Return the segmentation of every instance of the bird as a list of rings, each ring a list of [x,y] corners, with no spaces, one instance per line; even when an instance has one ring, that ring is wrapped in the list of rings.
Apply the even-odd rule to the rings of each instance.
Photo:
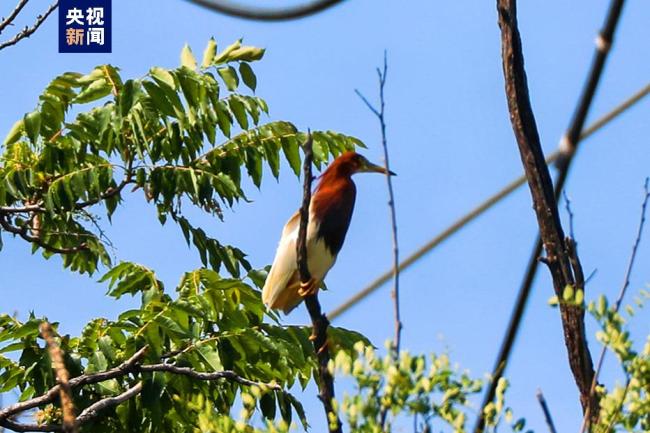
[[[346,151],[336,158],[322,174],[311,198],[309,209],[309,218],[306,237],[307,259],[307,266],[312,278],[309,282],[302,284],[297,264],[297,253],[296,248],[300,223],[300,211],[295,212],[284,226],[274,259],[262,290],[262,300],[270,309],[281,310],[287,315],[300,304],[305,297],[315,294],[328,272],[333,266],[342,247],[351,221],[356,197],[356,188],[351,175],[364,172],[370,172],[396,175],[391,171],[370,162],[362,155],[353,151]]]

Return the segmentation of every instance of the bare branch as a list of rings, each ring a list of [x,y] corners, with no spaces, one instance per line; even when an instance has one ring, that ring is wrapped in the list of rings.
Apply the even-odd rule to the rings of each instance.
[[[322,312],[318,297],[317,290],[313,293],[305,297],[304,301],[312,322],[312,333],[311,337],[319,366],[318,372],[319,376],[318,385],[320,398],[324,407],[330,433],[342,433],[341,422],[333,408],[332,402],[335,396],[333,378],[328,367],[330,358],[327,343],[327,329],[329,325],[328,319]],[[300,223],[297,244],[297,264],[302,285],[314,284],[308,267],[306,237],[309,220],[309,208],[311,200],[312,166],[313,157],[311,132],[309,133],[306,141],[303,145],[304,156],[303,169],[304,180],[302,204],[300,210]]]
[[[195,3],[215,11],[228,15],[241,18],[263,21],[280,21],[301,18],[315,14],[342,2],[344,0],[317,0],[301,5],[285,8],[252,8],[239,5],[227,0],[189,0]]]
[[[535,120],[529,98],[520,37],[517,25],[516,0],[497,0],[498,15],[501,32],[503,66],[507,99],[511,121],[530,188],[541,236],[546,252],[546,256],[556,295],[561,296],[567,285],[575,286],[575,276],[560,220],[552,181],[543,154]],[[584,324],[584,310],[580,307],[560,304],[560,308],[565,340],[568,352],[569,363],[580,394],[581,404],[585,412],[589,406],[593,415],[598,413],[598,399],[590,395],[589,387],[594,375],[593,365],[586,338]]]
[[[645,223],[647,206],[650,199],[650,178],[646,178],[644,185],[644,196],[641,207],[641,214],[636,236],[626,270],[622,286],[620,290],[613,311],[618,312],[624,298],[627,288],[629,287],[631,274],[636,260],[637,252],[641,241]],[[604,360],[607,350],[607,345],[604,345],[600,353],[595,373],[589,389],[590,395],[594,395],[598,379]],[[584,433],[588,426],[592,417],[586,411],[582,422],[580,432]]]
[[[28,2],[30,0],[20,0],[12,12],[4,19],[0,23],[0,35],[4,29],[8,26],[12,24],[15,19],[23,8]]]
[[[54,338],[54,332],[51,326],[48,322],[42,322],[40,326],[40,331],[41,335],[47,344],[50,357],[56,376],[59,387],[59,398],[63,415],[62,430],[66,433],[75,433],[77,430],[75,422],[75,410],[72,397],[71,388],[69,382],[69,374],[65,366],[63,353],[59,345]]]
[[[36,20],[32,27],[25,27],[22,31],[18,33],[12,38],[0,44],[0,50],[16,44],[22,39],[30,37],[41,25],[48,17],[58,6],[58,0],[57,0],[47,9],[43,15],[39,15]]]
[[[542,392],[541,389],[538,389],[536,395],[536,396],[541,407],[544,415],[544,417],[550,433],[557,433],[551,414],[546,401]]]
[[[388,203],[390,214],[392,241],[393,269],[393,288],[391,294],[393,300],[395,329],[393,345],[394,354],[397,358],[399,354],[401,338],[401,333],[403,326],[400,313],[399,282],[399,250],[395,201],[390,170],[385,118],[385,103],[384,92],[388,69],[387,60],[387,54],[384,50],[384,56],[383,69],[377,68],[378,79],[379,83],[379,108],[374,107],[363,94],[355,88],[355,92],[379,121],[382,140],[382,145],[384,156],[384,166],[386,170],[386,176],[389,199]],[[385,421],[386,409],[381,413],[381,425],[383,426]]]

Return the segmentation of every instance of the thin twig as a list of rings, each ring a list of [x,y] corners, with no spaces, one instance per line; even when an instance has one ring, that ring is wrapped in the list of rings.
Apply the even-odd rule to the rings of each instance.
[[[571,201],[565,190],[563,190],[562,193],[564,198],[566,211],[569,218],[569,237],[575,241],[574,224],[574,215],[573,211],[571,207]]]
[[[6,231],[15,235],[17,235],[27,241],[35,244],[48,251],[60,254],[70,254],[86,250],[88,249],[87,244],[83,242],[77,246],[64,248],[53,246],[42,241],[39,237],[28,234],[28,226],[26,225],[22,227],[17,227],[11,224],[6,215],[0,213],[0,227]]]
[[[635,239],[624,277],[622,286],[620,290],[614,306],[614,312],[618,312],[630,283],[630,279],[634,266],[639,246],[641,241],[646,218],[646,213],[648,202],[650,198],[650,178],[646,178],[644,185],[644,197],[642,202],[640,219]],[[594,395],[599,375],[601,371],[604,360],[607,350],[607,345],[603,345],[598,360],[594,376],[590,386],[590,395]],[[584,415],[580,430],[580,433],[584,433],[590,423],[591,418],[588,411]]]
[[[0,35],[4,29],[8,26],[12,24],[15,19],[23,8],[28,2],[30,0],[20,0],[12,12],[5,18],[0,22]]]
[[[12,38],[0,44],[0,50],[16,44],[22,39],[30,37],[41,25],[48,17],[58,6],[58,0],[57,0],[46,10],[44,14],[38,16],[33,26],[31,27],[25,27],[22,31],[18,33]]]
[[[379,121],[384,155],[384,166],[386,170],[386,177],[389,199],[388,203],[390,214],[392,241],[393,271],[393,288],[391,294],[393,300],[395,328],[393,346],[394,355],[398,356],[400,351],[401,333],[403,326],[401,319],[400,309],[399,282],[399,254],[398,233],[394,193],[390,171],[389,157],[387,141],[385,117],[385,101],[384,92],[388,69],[387,60],[387,53],[385,50],[384,55],[383,70],[377,68],[378,79],[379,83],[379,109],[372,105],[364,95],[359,90],[355,89],[355,92]]]
[[[295,19],[313,15],[344,1],[342,0],[321,0],[311,1],[305,4],[284,8],[254,8],[235,4],[231,1],[217,0],[189,0],[195,3],[215,11],[228,15],[240,18],[263,21],[282,21]]]
[[[400,263],[399,270],[404,271],[457,232],[466,225],[476,219],[526,182],[526,177],[522,175],[507,185],[459,219],[419,248]],[[599,118],[584,130],[580,137],[581,143],[639,102],[650,93],[650,83],[639,90]],[[341,315],[389,281],[394,274],[391,268],[329,313],[328,317],[333,320]],[[546,158],[547,164],[552,164],[560,157],[560,151],[556,150]],[[533,258],[536,262],[539,253]]]
[[[69,373],[65,366],[63,353],[58,343],[54,337],[54,332],[49,322],[41,322],[40,329],[41,335],[46,342],[51,360],[59,386],[59,394],[60,404],[63,415],[63,419],[62,428],[65,433],[76,433],[77,429],[75,423],[75,411],[69,379]]]
[[[536,396],[541,407],[543,412],[546,423],[549,429],[550,433],[557,433],[551,414],[546,401],[542,392],[541,389],[538,389],[536,395]]]
[[[329,431],[331,433],[342,433],[341,422],[333,408],[334,390],[333,377],[328,368],[330,358],[327,343],[327,329],[329,325],[328,319],[322,312],[316,291],[313,295],[306,296],[304,300],[312,322],[312,340],[319,366],[318,372],[319,376],[318,386],[320,399],[324,407]],[[302,284],[314,284],[308,266],[306,237],[309,220],[309,210],[311,199],[312,167],[313,156],[311,132],[309,132],[306,141],[303,146],[304,155],[303,170],[304,179],[302,204],[300,210],[300,222],[298,238],[296,247],[297,251],[297,264]]]

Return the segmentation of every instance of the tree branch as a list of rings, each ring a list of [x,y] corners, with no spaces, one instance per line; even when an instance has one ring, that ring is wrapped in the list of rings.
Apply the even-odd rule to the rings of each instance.
[[[227,380],[247,386],[256,386],[262,389],[281,391],[281,387],[276,384],[253,381],[240,376],[233,371],[227,370],[215,372],[200,372],[187,367],[179,367],[172,364],[139,364],[148,350],[146,345],[117,367],[101,372],[82,375],[68,380],[68,387],[70,391],[85,385],[93,384],[118,378],[134,373],[162,372],[186,376],[203,381]],[[53,403],[61,395],[63,382],[61,382],[42,395],[16,404],[0,410],[0,425],[15,431],[67,431],[60,425],[43,425],[18,423],[12,419],[19,414],[44,405]],[[138,394],[141,390],[142,386],[141,382],[120,395],[100,400],[82,411],[76,419],[75,425],[79,426],[97,416],[98,412],[108,407],[117,405]]]
[[[107,408],[118,405],[140,393],[143,387],[143,382],[138,382],[137,384],[126,391],[114,397],[110,397],[100,400],[83,410],[77,419],[77,425],[81,425],[99,416],[99,412]]]
[[[12,12],[5,18],[0,22],[0,35],[4,29],[8,26],[12,24],[12,23],[26,4],[27,4],[29,0],[20,0]]]
[[[550,433],[557,433],[551,414],[546,401],[542,392],[541,389],[538,389],[536,396],[541,407],[544,415],[544,417]]]
[[[264,389],[277,390],[279,391],[283,389],[279,385],[254,381],[244,378],[229,370],[214,372],[200,372],[187,367],[179,367],[172,364],[168,364],[160,363],[161,364],[141,365],[135,367],[135,371],[142,372],[166,372],[190,377],[197,380],[212,381],[223,379],[226,379],[247,386],[256,386]]]
[[[605,25],[598,35],[596,50],[589,73],[569,126],[562,139],[558,150],[554,154],[558,155],[556,163],[559,170],[554,191],[556,203],[559,200],[578,146],[583,140],[612,119],[627,109],[650,91],[650,84],[646,86],[626,101],[585,129],[584,125],[592,103],[612,42],[623,4],[623,0],[612,0],[605,21]],[[508,361],[537,271],[539,264],[539,258],[542,251],[542,239],[537,236],[527,267],[526,272],[518,293],[516,302],[493,372],[493,379],[488,388],[483,403],[484,408],[494,397],[497,383],[504,371]],[[481,414],[473,432],[483,431],[483,417]],[[573,228],[570,232],[573,238]]]
[[[384,91],[387,74],[387,54],[384,50],[384,57],[383,70],[378,68],[377,69],[379,84],[379,93],[380,101],[379,108],[374,107],[363,94],[355,88],[355,92],[379,121],[382,140],[382,145],[384,156],[384,166],[386,170],[386,178],[389,197],[388,203],[390,214],[392,241],[393,269],[392,268],[393,282],[393,288],[391,294],[393,301],[395,329],[393,345],[393,349],[395,357],[399,355],[401,336],[403,325],[401,320],[399,290],[399,267],[400,269],[399,256],[398,232],[394,195],[390,171],[385,118],[385,104]],[[387,412],[383,411],[381,418],[381,425],[383,426]]]
[[[300,18],[312,15],[320,12],[342,2],[344,0],[317,0],[301,5],[285,8],[255,8],[238,5],[230,1],[216,0],[189,0],[195,3],[212,10],[234,17],[263,21],[282,21]]]
[[[0,227],[8,232],[19,236],[27,241],[35,244],[48,251],[60,254],[70,254],[89,249],[85,243],[82,243],[75,247],[63,248],[53,246],[45,243],[39,237],[28,234],[28,228],[27,224],[22,227],[17,227],[11,224],[6,215],[0,212]]]
[[[12,38],[0,44],[0,50],[16,44],[22,39],[30,37],[41,25],[48,17],[58,6],[58,0],[57,0],[46,10],[44,14],[38,16],[33,26],[31,27],[25,27],[22,31],[18,33]]]
[[[577,288],[574,274],[577,270],[573,268],[560,220],[552,182],[543,154],[535,120],[529,98],[520,37],[517,26],[516,7],[516,0],[497,0],[499,26],[501,31],[503,67],[507,99],[511,121],[526,174],[542,239],[546,253],[546,261],[552,276],[555,293],[560,297],[568,284]],[[598,414],[598,399],[590,395],[589,388],[594,375],[593,364],[588,348],[584,326],[584,310],[580,307],[560,304],[560,308],[565,340],[571,369],[580,393],[580,398],[584,413],[591,406],[591,414]]]
[[[328,367],[330,358],[327,343],[327,329],[329,325],[328,319],[322,312],[316,291],[313,295],[306,296],[304,301],[312,322],[312,340],[319,366],[319,379],[318,383],[319,391],[319,397],[324,407],[328,424],[328,432],[333,433],[342,433],[341,422],[333,408],[332,402],[335,396],[333,378]],[[309,133],[306,141],[303,145],[304,156],[303,169],[304,180],[303,189],[303,198],[300,210],[300,224],[297,245],[297,264],[302,284],[309,284],[312,279],[308,266],[306,238],[309,219],[309,208],[311,200],[312,166],[313,157],[311,132]]]

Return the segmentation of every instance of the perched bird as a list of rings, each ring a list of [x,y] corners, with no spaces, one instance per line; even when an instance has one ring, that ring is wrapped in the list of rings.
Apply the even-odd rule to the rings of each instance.
[[[311,198],[309,210],[309,222],[306,235],[307,253],[307,263],[312,279],[308,284],[302,285],[297,265],[296,247],[300,222],[299,210],[292,216],[284,227],[272,266],[262,291],[263,302],[270,308],[283,310],[286,315],[299,304],[305,296],[315,293],[328,272],[333,265],[342,246],[352,217],[356,194],[356,187],[350,176],[356,173],[365,172],[387,173],[385,168],[371,163],[363,156],[353,151],[344,153],[334,160],[321,176],[318,184]]]

